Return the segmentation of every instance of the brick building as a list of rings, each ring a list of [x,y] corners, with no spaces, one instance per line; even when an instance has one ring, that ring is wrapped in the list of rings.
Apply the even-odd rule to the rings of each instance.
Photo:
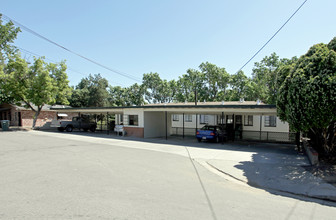
[[[10,126],[32,127],[33,123],[33,119],[35,114],[36,113],[29,108],[28,109],[22,106],[19,106],[11,104],[0,104],[0,120],[9,120],[10,122]],[[36,122],[36,127],[46,128],[50,128],[50,124],[53,119],[57,118],[57,111],[53,110],[50,109],[51,105],[45,105],[42,109],[40,113]],[[79,114],[74,113],[70,113],[68,114],[68,118],[70,121],[73,116],[77,116]],[[52,107],[64,108],[62,107],[64,106],[59,105],[55,106]]]

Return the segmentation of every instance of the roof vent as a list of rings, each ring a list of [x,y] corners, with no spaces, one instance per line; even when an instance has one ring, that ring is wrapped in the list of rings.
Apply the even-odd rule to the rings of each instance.
[[[206,103],[206,100],[204,98],[204,103]]]
[[[244,99],[245,98],[240,98],[240,102],[243,103],[241,102],[245,102]]]
[[[224,101],[222,101],[222,105],[224,105]]]
[[[261,104],[261,100],[259,99],[257,99],[257,105],[260,105]]]

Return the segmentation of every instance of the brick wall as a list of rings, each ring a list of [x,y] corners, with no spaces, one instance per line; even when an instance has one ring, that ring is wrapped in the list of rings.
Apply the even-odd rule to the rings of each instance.
[[[36,122],[36,126],[39,127],[45,126],[46,123],[51,122],[55,117],[56,119],[56,112],[52,111],[41,111]],[[36,113],[30,110],[23,110],[21,111],[22,125],[24,127],[32,127],[33,123],[33,118],[35,114]]]
[[[128,127],[124,126],[124,130],[128,133],[125,135],[130,136],[142,138],[144,138],[144,128],[140,127]]]
[[[36,127],[50,128],[50,124],[52,121],[53,120],[57,119],[57,112],[55,111],[41,111],[36,122]],[[22,126],[25,127],[32,127],[33,123],[33,117],[35,113],[33,111],[29,110],[21,110]],[[61,120],[72,120],[72,117],[78,116],[78,113],[65,113],[69,116],[64,119]]]

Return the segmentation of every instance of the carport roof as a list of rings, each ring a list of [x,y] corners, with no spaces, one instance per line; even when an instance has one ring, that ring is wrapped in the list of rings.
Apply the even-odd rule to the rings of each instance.
[[[276,109],[276,105],[270,105],[259,102],[251,101],[247,101],[243,102],[239,101],[234,102],[198,102],[196,106],[194,102],[178,103],[169,103],[149,104],[138,106],[132,106],[110,107],[86,107],[62,108],[52,107],[51,110],[64,111],[70,111],[77,112],[81,111],[86,112],[105,112],[109,111],[114,112],[122,111],[124,109],[152,109],[150,110],[159,109],[205,109],[203,108],[212,109],[216,108],[219,109],[272,109]]]

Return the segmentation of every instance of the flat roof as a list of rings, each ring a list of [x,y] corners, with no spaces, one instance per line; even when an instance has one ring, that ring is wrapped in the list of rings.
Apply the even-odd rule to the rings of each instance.
[[[237,101],[233,102],[231,101],[229,102],[198,102],[196,106],[194,102],[178,103],[167,103],[149,104],[138,106],[126,106],[112,107],[114,106],[108,107],[67,107],[63,108],[53,107],[49,108],[52,110],[71,111],[91,110],[102,111],[106,112],[108,110],[112,110],[133,109],[171,109],[175,108],[184,109],[182,108],[189,109],[198,109],[209,108],[214,109],[212,108],[224,109],[228,108],[241,109],[274,109],[277,107],[274,105],[270,105],[253,101],[247,101],[243,102]]]

